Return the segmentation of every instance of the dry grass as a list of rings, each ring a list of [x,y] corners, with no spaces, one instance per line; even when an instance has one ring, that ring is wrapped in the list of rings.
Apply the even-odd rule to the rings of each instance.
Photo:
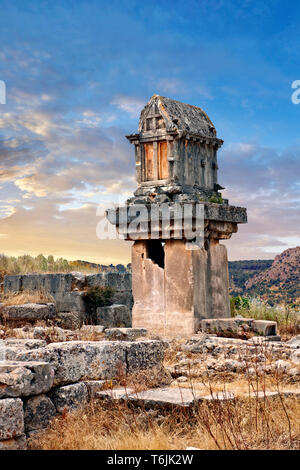
[[[95,450],[179,450],[191,446],[204,449],[300,449],[300,411],[299,402],[291,398],[285,400],[283,408],[280,399],[274,399],[267,402],[254,400],[251,405],[247,400],[239,400],[220,402],[213,401],[209,404],[202,404],[194,411],[175,408],[169,411],[155,410],[146,411],[141,408],[131,408],[126,404],[95,402],[87,408],[55,419],[49,429],[32,438],[29,444],[30,449],[55,450],[82,450],[86,449]]]
[[[164,386],[168,386],[172,382],[172,378],[170,373],[169,373],[162,367],[157,366],[157,367],[150,369],[140,370],[128,375],[125,374],[121,368],[118,375],[116,378],[118,384],[127,388],[133,389],[135,393],[145,390]]]
[[[40,304],[51,303],[55,303],[54,299],[49,293],[42,290],[33,291],[29,291],[25,290],[20,292],[7,294],[4,296],[2,301],[5,306],[14,305],[19,305],[29,303],[36,303]]]

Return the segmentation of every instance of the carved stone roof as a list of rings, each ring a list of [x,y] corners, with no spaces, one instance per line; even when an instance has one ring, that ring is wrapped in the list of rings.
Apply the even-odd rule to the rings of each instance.
[[[145,129],[144,124],[147,117],[155,115],[155,113],[159,114],[163,117],[167,131],[175,131],[187,133],[194,135],[210,137],[216,137],[216,130],[213,124],[205,112],[201,108],[158,95],[154,94],[141,112],[139,123],[139,132],[141,132]]]

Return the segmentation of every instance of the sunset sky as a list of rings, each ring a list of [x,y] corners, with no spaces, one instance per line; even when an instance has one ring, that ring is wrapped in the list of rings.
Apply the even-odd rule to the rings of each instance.
[[[222,194],[233,204],[248,207],[248,221],[228,243],[229,259],[271,258],[286,249],[300,244],[299,202],[300,198],[300,106],[292,103],[292,82],[300,78],[300,3],[288,0],[256,1],[248,0],[124,1],[78,0],[28,1],[0,0],[0,79],[6,83],[6,104],[0,104],[0,252],[10,255],[45,253],[69,259],[83,259],[107,264],[130,261],[130,244],[124,241],[103,241],[96,238],[97,208],[128,198],[136,187],[135,179],[134,150],[124,136],[137,130],[139,112],[152,94],[156,93],[202,107],[210,117],[224,143],[219,153],[219,182],[227,188]]]

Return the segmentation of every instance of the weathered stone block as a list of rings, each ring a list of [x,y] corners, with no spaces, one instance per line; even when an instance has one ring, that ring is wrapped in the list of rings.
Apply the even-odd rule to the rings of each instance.
[[[17,359],[21,361],[40,361],[49,362],[53,368],[55,373],[54,382],[55,386],[78,382],[81,380],[91,380],[112,379],[117,377],[121,366],[126,371],[130,373],[136,370],[151,368],[160,364],[163,358],[165,346],[162,341],[152,340],[146,340],[142,341],[130,342],[121,341],[72,341],[65,343],[53,343],[43,348],[18,354]]]
[[[160,408],[187,407],[191,407],[202,401],[206,401],[218,400],[222,401],[234,399],[234,394],[231,392],[216,392],[213,394],[205,396],[199,392],[190,388],[176,387],[178,388],[168,387],[163,387],[165,388],[151,389],[139,392],[136,392],[129,389],[122,388],[98,392],[96,397],[104,399],[127,401],[132,402],[147,408],[159,407]]]
[[[131,290],[131,273],[121,273],[107,272],[106,274],[105,272],[106,281],[106,285],[110,286],[112,288],[117,291],[127,291]]]
[[[21,276],[19,275],[8,275],[4,276],[4,293],[15,292],[17,292],[21,290]]]
[[[246,325],[251,330],[253,321],[252,319],[240,318],[215,318],[213,319],[203,319],[201,322],[201,328],[202,332],[211,333],[224,332],[228,331],[233,332],[238,332],[239,328]]]
[[[24,402],[24,418],[25,430],[27,433],[33,431],[42,429],[47,428],[51,420],[56,414],[56,409],[52,401],[47,395],[42,394],[37,396],[30,398]]]
[[[99,273],[95,274],[90,274],[86,276],[86,279],[87,287],[94,287],[98,286],[102,287],[106,287],[107,285],[105,274],[106,273]]]
[[[133,304],[133,298],[131,290],[129,291],[115,291],[112,298],[112,302],[113,304],[117,304],[126,305],[131,311]]]
[[[52,343],[42,349],[20,353],[17,357],[18,360],[29,361],[42,361],[49,362],[55,371],[54,385],[62,385],[70,383],[74,383],[84,379],[89,380],[95,380],[115,377],[120,363],[126,364],[125,358],[126,356],[126,343],[101,341],[72,341],[64,343]]]
[[[273,321],[259,320],[253,320],[253,325],[252,327],[253,331],[264,336],[268,336],[277,335],[277,322]]]
[[[88,393],[86,385],[83,383],[77,383],[65,386],[57,389],[50,395],[58,413],[63,413],[65,409],[67,411],[72,411],[86,404],[88,400]]]
[[[102,325],[108,327],[131,327],[131,313],[129,309],[126,305],[122,305],[114,304],[114,305],[103,307],[98,307],[96,312],[97,318],[97,324]]]
[[[88,275],[86,277],[87,286],[90,287],[99,286],[106,287],[108,286],[112,288],[116,291],[131,291],[131,273],[121,273],[107,272],[105,273],[100,273]]]
[[[0,398],[5,397],[15,397],[35,395],[49,391],[53,385],[54,373],[49,363],[39,362],[19,362],[7,361],[5,362],[0,362]]]
[[[13,305],[7,306],[3,308],[1,313],[3,317],[6,321],[16,321],[14,320],[23,321],[33,321],[51,319],[55,318],[56,314],[56,309],[54,303],[40,304],[28,303],[21,305]]]
[[[6,440],[15,438],[24,434],[24,422],[23,403],[21,399],[6,398],[0,400],[0,440]]]
[[[126,350],[127,372],[131,373],[140,369],[150,369],[161,364],[163,360],[164,356],[164,344],[162,341],[152,340],[145,340],[143,341],[131,342],[123,343],[126,344]]]
[[[0,361],[15,360],[18,354],[23,351],[34,349],[41,347],[46,346],[46,342],[41,340],[29,339],[24,339],[10,338],[5,340],[0,340]]]
[[[108,339],[115,340],[132,341],[140,337],[147,336],[147,330],[142,328],[110,328],[105,330],[105,334]]]
[[[21,284],[22,290],[28,290],[32,291],[41,289],[47,292],[54,293],[63,292],[67,292],[71,291],[72,287],[72,275],[68,273],[66,274],[34,274],[22,275],[21,280]]]
[[[250,331],[260,334],[264,336],[275,336],[277,333],[277,323],[272,321],[256,320],[249,318],[237,317],[232,318],[217,318],[203,319],[201,322],[201,331],[209,333],[221,333],[232,332],[237,333],[241,330]]]
[[[54,297],[56,302],[56,307],[57,311],[62,312],[78,312],[85,313],[85,304],[83,298],[83,292],[74,291],[72,292],[61,292],[55,293]]]

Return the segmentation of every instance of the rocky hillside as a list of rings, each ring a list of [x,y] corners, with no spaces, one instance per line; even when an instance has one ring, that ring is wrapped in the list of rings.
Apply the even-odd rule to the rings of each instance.
[[[272,259],[268,260],[250,260],[232,261],[228,263],[230,286],[230,294],[233,296],[241,295],[245,294],[246,289],[245,285],[248,280],[258,274],[264,271],[272,265],[273,261]]]
[[[300,246],[288,249],[279,255],[276,256],[271,266],[262,272],[251,277],[245,282],[245,293],[253,295],[259,295],[272,302],[278,302],[282,301],[293,302],[300,302]]]

